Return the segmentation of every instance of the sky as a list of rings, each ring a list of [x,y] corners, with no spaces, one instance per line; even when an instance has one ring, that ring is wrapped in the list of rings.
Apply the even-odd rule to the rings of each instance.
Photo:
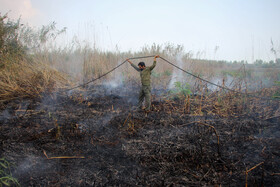
[[[21,17],[22,22],[34,27],[38,27],[56,22],[57,29],[67,27],[66,33],[62,36],[61,43],[68,43],[72,41],[74,36],[80,41],[83,41],[96,46],[103,50],[115,50],[117,45],[119,50],[124,51],[139,51],[143,46],[155,44],[164,45],[168,43],[176,45],[183,45],[186,52],[192,52],[195,57],[204,59],[236,61],[244,60],[250,63],[257,59],[261,59],[266,61],[275,60],[275,56],[271,51],[271,39],[275,48],[278,52],[278,59],[280,55],[280,0],[163,0],[48,0],[0,0],[0,11],[2,15],[8,13],[9,18],[16,19]]]

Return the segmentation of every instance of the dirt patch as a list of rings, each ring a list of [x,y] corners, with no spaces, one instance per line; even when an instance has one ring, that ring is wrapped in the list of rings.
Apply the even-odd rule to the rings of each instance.
[[[1,127],[0,136],[0,155],[15,163],[12,175],[17,178],[22,186],[105,186],[120,185],[124,186],[163,185],[195,186],[210,185],[228,185],[235,186],[246,185],[246,171],[259,164],[259,166],[249,172],[247,181],[248,185],[262,186],[277,186],[280,182],[279,172],[280,168],[280,143],[279,139],[280,135],[279,121],[276,117],[265,121],[255,115],[244,117],[227,118],[216,115],[190,115],[177,112],[165,107],[169,104],[158,97],[154,97],[153,110],[147,114],[133,109],[137,102],[137,88],[125,92],[119,88],[109,90],[103,87],[94,87],[92,91],[79,91],[62,95],[47,95],[38,100],[17,102],[9,104],[2,112],[0,120]],[[65,157],[51,159],[53,157]]]

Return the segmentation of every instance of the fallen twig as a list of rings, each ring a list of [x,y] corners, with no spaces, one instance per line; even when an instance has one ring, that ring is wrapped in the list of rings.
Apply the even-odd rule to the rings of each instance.
[[[247,170],[247,167],[246,170],[246,180],[245,187],[247,187],[248,186],[247,181],[248,177],[248,173],[256,168],[264,163],[265,162],[262,162],[258,164],[251,168],[252,169]]]
[[[278,116],[274,116],[264,119],[267,120],[275,118],[279,118],[280,116],[280,115],[276,115]]]
[[[132,113],[129,113],[124,123],[123,124],[124,127],[125,125],[131,114]]]
[[[43,152],[47,159],[73,159],[82,158],[82,159],[86,157],[83,156],[66,156],[52,157],[48,157],[44,149]]]

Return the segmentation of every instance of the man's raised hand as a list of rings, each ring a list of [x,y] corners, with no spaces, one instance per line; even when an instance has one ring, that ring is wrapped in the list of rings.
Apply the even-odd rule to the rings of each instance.
[[[133,63],[129,60],[131,59],[126,59],[126,61],[130,63],[131,64]]]
[[[154,61],[156,61],[156,58],[159,58],[161,56],[157,55],[154,57]]]

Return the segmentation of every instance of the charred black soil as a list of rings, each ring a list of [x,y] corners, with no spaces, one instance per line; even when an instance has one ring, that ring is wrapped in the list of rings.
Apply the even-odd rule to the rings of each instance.
[[[119,88],[109,90],[102,87],[94,87],[92,91],[77,91],[66,95],[46,95],[36,100],[27,100],[10,103],[2,112],[0,120],[0,157],[4,157],[15,164],[12,172],[22,186],[147,186],[204,186],[222,185],[227,186],[242,186],[246,184],[246,174],[247,176],[247,184],[251,186],[278,186],[280,182],[280,130],[278,118],[264,119],[254,114],[244,117],[221,117],[217,115],[191,115],[163,109],[166,102],[158,97],[153,102],[153,110],[148,114],[134,109],[137,102],[137,89],[125,92]]]

